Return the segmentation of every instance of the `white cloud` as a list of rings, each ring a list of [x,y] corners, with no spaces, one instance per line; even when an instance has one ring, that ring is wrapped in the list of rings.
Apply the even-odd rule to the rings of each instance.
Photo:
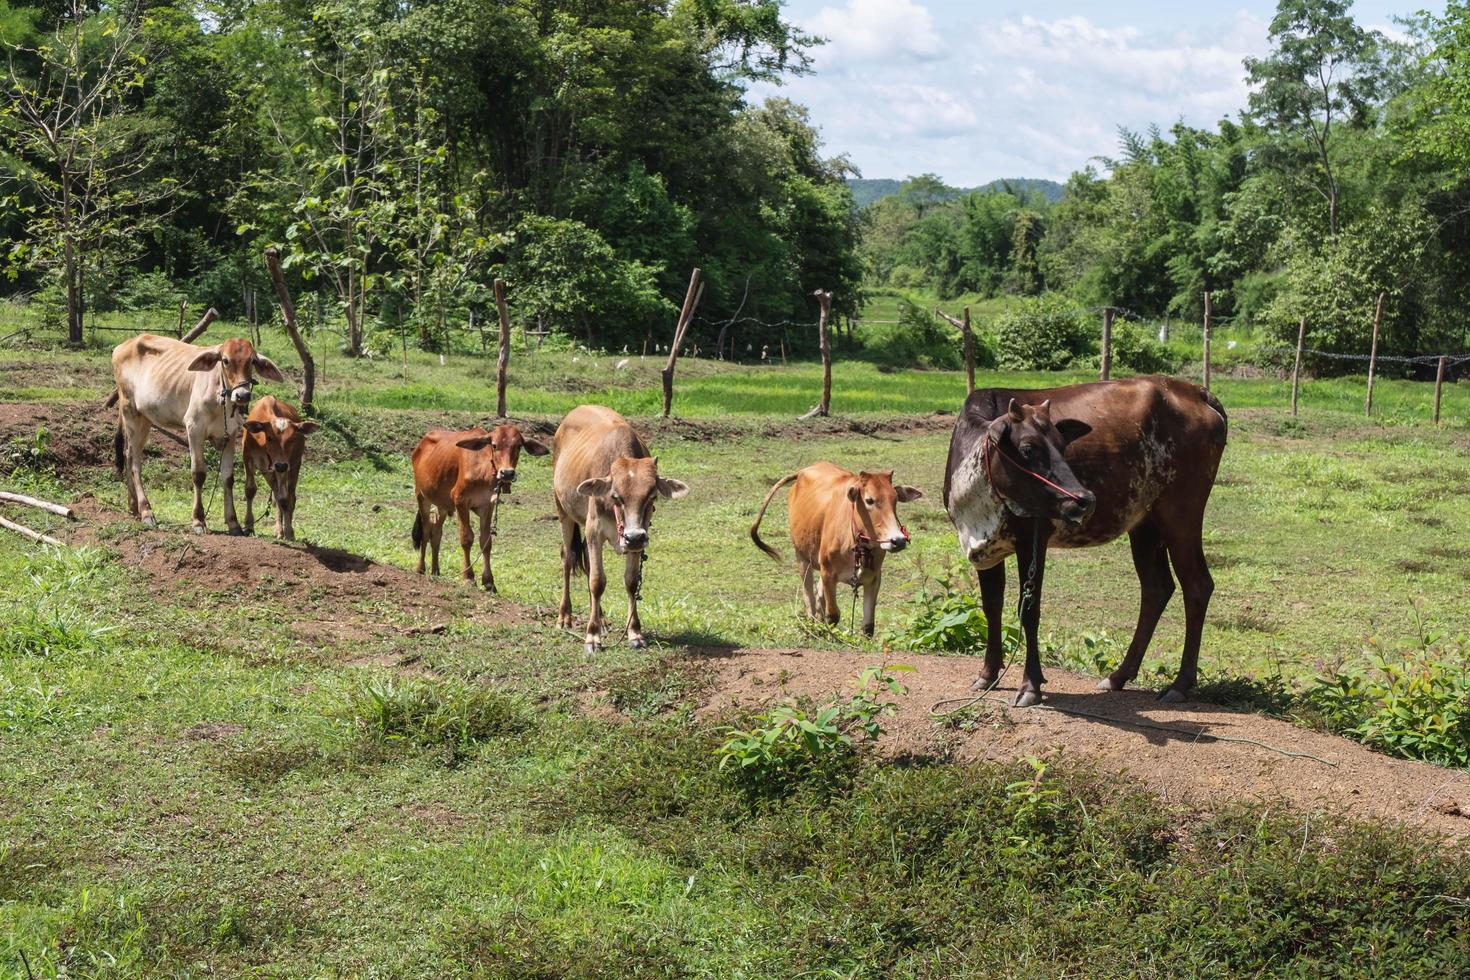
[[[1179,119],[1206,128],[1246,106],[1243,59],[1266,51],[1267,23],[1243,10],[1218,23],[1184,31],[1134,24],[1106,25],[1080,15],[1044,19],[1028,14],[993,19],[961,11],[938,27],[926,6],[913,0],[847,0],[846,7],[823,7],[800,25],[832,40],[819,54],[815,74],[784,85],[780,93],[808,104],[831,152],[847,152],[869,177],[900,177],[932,170],[954,184],[975,184],[999,177],[1040,176],[1062,179],[1097,156],[1117,152],[1117,126],[1141,129],[1154,122],[1166,128]]]

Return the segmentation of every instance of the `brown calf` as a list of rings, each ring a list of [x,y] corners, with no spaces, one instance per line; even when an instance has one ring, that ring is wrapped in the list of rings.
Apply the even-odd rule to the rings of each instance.
[[[806,610],[811,617],[835,625],[840,621],[836,595],[839,582],[864,588],[862,632],[873,635],[876,603],[886,554],[903,550],[911,539],[897,517],[896,504],[920,499],[923,493],[915,487],[893,484],[891,470],[853,473],[824,461],[782,478],[769,490],[749,534],[758,548],[779,562],[779,554],[759,538],[759,527],[769,503],[779,489],[794,482],[788,501],[790,534],[797,559]],[[814,572],[819,579],[817,595],[813,593]]]
[[[318,429],[317,422],[301,420],[295,409],[267,394],[251,408],[242,433],[242,454],[245,466],[246,514],[244,528],[245,534],[254,534],[253,501],[257,492],[255,472],[258,468],[264,475],[271,492],[275,510],[275,535],[286,541],[294,540],[294,515],[297,485],[306,442],[305,437]]]
[[[604,543],[611,543],[617,553],[625,556],[624,584],[629,598],[627,637],[630,648],[645,647],[637,610],[642,572],[656,496],[679,500],[690,488],[681,481],[661,477],[645,445],[622,416],[606,407],[583,405],[569,413],[558,428],[554,441],[554,497],[562,531],[563,587],[558,625],[571,626],[570,579],[577,568],[588,574],[590,606],[584,646],[589,653],[600,649],[606,625],[600,602],[606,583],[602,559]]]
[[[483,564],[481,583],[488,592],[496,592],[491,563],[496,511],[502,494],[511,490],[521,450],[543,457],[551,450],[540,441],[525,438],[515,425],[504,424],[489,432],[479,427],[462,431],[432,431],[424,436],[412,456],[418,510],[412,533],[413,542],[419,553],[417,573],[425,573],[425,548],[432,546],[432,573],[440,575],[439,556],[443,525],[451,509],[457,515],[463,559],[462,576],[468,581],[474,580],[470,551],[475,537],[470,521],[471,511],[479,517],[479,535]]]

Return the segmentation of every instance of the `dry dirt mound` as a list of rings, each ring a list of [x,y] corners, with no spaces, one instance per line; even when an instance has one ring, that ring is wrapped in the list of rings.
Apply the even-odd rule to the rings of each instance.
[[[437,578],[419,575],[342,550],[279,542],[270,536],[234,537],[219,532],[197,535],[182,526],[143,531],[127,515],[107,509],[86,496],[75,505],[79,522],[62,535],[72,544],[99,544],[117,553],[122,566],[142,571],[146,587],[164,602],[189,608],[192,597],[219,594],[235,597],[242,606],[268,600],[274,617],[283,618],[293,639],[315,652],[362,653],[376,661],[375,641],[441,632],[454,622],[518,623],[532,621],[528,610],[469,587],[452,575]]]
[[[1390,758],[1342,738],[1308,731],[1289,723],[1199,702],[1167,706],[1145,691],[1098,692],[1095,679],[1048,668],[1045,709],[1009,709],[1020,669],[1014,666],[964,727],[940,724],[929,713],[935,702],[967,694],[978,665],[972,658],[907,655],[896,659],[917,669],[902,676],[909,689],[894,718],[888,720],[880,751],[890,756],[1009,760],[1027,756],[1089,758],[1103,771],[1125,773],[1144,782],[1170,803],[1206,808],[1219,799],[1285,800],[1304,808],[1338,808],[1356,816],[1391,818],[1456,838],[1470,837],[1470,773]],[[848,688],[867,660],[843,651],[784,649],[707,653],[699,661],[710,682],[704,712],[715,713],[789,696],[823,697]],[[1084,711],[1093,717],[1080,717],[1049,708]],[[943,705],[941,711],[956,709],[962,702]],[[1261,743],[1219,741],[1208,736]]]

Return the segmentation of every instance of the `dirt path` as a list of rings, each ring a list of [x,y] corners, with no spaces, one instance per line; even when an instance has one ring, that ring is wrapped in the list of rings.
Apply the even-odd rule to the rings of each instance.
[[[966,695],[978,665],[972,658],[898,655],[893,659],[917,668],[902,677],[909,688],[887,730],[879,751],[891,757],[1010,760],[1024,757],[1086,759],[1105,772],[1122,772],[1142,781],[1170,803],[1205,808],[1222,799],[1286,800],[1303,808],[1339,808],[1354,816],[1395,819],[1458,839],[1470,836],[1470,773],[1385,757],[1344,738],[1312,732],[1286,722],[1203,703],[1164,705],[1147,691],[1096,692],[1096,680],[1057,669],[1047,669],[1047,706],[1085,711],[1101,717],[1076,717],[1057,710],[1007,708],[1020,674],[1012,667],[994,693],[971,714],[970,730],[939,724],[928,713],[935,701]],[[760,704],[789,695],[825,696],[847,688],[867,661],[844,651],[774,649],[708,653],[699,661],[710,682],[704,712],[715,713],[740,705]],[[1256,745],[1198,739],[1201,729],[1215,736],[1249,739],[1290,752],[1319,757],[1291,757]],[[1170,732],[1142,727],[1138,723],[1177,730]]]

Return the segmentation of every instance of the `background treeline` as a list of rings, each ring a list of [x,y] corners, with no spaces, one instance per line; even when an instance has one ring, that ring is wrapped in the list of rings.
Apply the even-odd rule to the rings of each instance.
[[[1320,0],[1283,0],[1270,27],[1271,52],[1243,66],[1251,94],[1239,117],[1207,130],[1185,126],[1120,133],[1120,153],[1073,174],[1056,203],[1022,185],[958,194],[931,174],[912,178],[895,193],[865,208],[864,259],[871,284],[921,290],[941,297],[1064,294],[1074,307],[1117,306],[1147,317],[1201,318],[1204,292],[1211,291],[1216,320],[1254,326],[1265,340],[1294,344],[1299,318],[1307,317],[1309,346],[1333,352],[1366,353],[1376,294],[1386,292],[1382,351],[1405,354],[1466,350],[1470,343],[1465,313],[1470,292],[1470,28],[1466,3],[1451,0],[1443,17],[1420,16],[1401,22],[1404,40],[1391,40],[1354,23],[1347,4]],[[1045,317],[1036,300],[1012,305]]]
[[[74,342],[95,310],[168,308],[182,296],[239,316],[254,286],[268,309],[262,250],[281,243],[290,272],[352,349],[397,346],[403,334],[432,349],[474,309],[478,320],[494,314],[488,283],[499,274],[511,284],[513,314],[519,321],[609,348],[665,336],[694,264],[706,270],[705,318],[813,319],[813,288],[832,288],[844,313],[859,299],[858,224],[842,158],[827,159],[804,108],[782,99],[747,104],[744,85],[806,70],[810,39],[783,21],[778,0],[417,0],[407,3],[372,0],[0,0],[0,39],[10,56],[0,108],[0,237],[9,293],[33,295],[66,324]]]

